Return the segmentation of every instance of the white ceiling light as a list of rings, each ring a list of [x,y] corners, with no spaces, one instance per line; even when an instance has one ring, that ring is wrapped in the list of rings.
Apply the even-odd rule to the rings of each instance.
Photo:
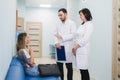
[[[40,7],[48,7],[48,8],[52,6],[49,4],[41,4]]]

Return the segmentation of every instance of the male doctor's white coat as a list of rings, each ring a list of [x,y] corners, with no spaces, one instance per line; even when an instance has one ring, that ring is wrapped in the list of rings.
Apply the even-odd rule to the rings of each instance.
[[[60,43],[60,45],[65,47],[65,51],[66,55],[65,53],[66,57],[66,61],[58,61],[56,58],[57,62],[68,63],[74,62],[73,61],[73,59],[74,55],[72,54],[73,40],[74,35],[76,30],[76,26],[74,22],[72,20],[68,19],[64,22],[66,23],[62,23],[61,21],[57,24],[56,29],[54,34],[58,34],[62,36],[62,39],[57,39],[54,35],[54,42],[55,40],[54,44],[59,43]]]
[[[91,22],[92,21],[88,21],[86,22],[78,28],[77,33],[76,31],[75,37],[75,39],[76,37],[75,42],[81,46],[77,49],[76,54],[76,64],[78,69],[88,69],[88,57],[90,46],[90,38],[93,31],[93,26]]]

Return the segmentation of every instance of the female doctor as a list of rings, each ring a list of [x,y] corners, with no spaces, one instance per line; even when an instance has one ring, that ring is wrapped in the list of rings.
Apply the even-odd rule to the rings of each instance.
[[[92,16],[89,10],[90,9],[84,8],[83,9],[79,11],[80,17],[82,21],[83,21],[81,25],[78,29],[75,35],[75,41],[72,51],[75,56],[76,56],[76,60],[77,68],[80,69],[81,76],[81,80],[90,80],[88,68],[88,56],[90,45],[90,38],[93,30],[93,26],[91,20],[92,20]]]

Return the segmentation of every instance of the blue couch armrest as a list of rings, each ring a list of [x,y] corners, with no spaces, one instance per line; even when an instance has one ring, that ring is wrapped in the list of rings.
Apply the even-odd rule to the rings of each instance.
[[[25,80],[25,76],[24,69],[19,59],[18,59],[15,55],[12,59],[9,69],[7,73],[6,78],[5,80]]]

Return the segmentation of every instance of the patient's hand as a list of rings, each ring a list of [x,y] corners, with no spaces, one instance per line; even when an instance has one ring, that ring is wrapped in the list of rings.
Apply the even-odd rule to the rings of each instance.
[[[29,48],[29,53],[30,55],[33,54],[33,49],[31,45]]]

